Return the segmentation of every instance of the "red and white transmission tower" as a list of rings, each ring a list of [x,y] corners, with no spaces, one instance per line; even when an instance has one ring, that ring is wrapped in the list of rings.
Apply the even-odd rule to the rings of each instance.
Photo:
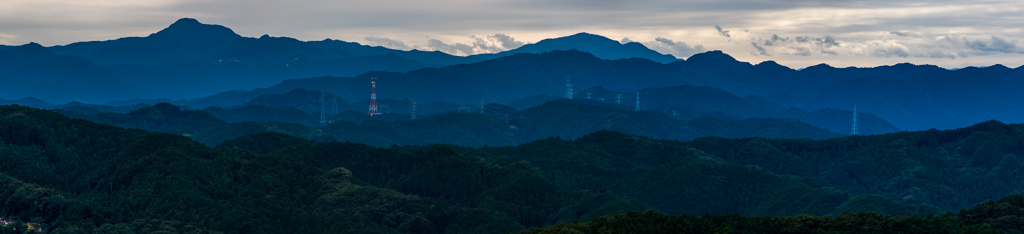
[[[371,92],[371,96],[369,106],[369,110],[368,114],[371,116],[377,115],[381,114],[378,111],[376,94],[375,87],[375,82],[376,78],[374,77],[371,82],[371,88],[372,86]]]

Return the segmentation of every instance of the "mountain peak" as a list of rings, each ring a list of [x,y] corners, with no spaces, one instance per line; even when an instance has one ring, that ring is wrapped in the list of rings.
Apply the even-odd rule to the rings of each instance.
[[[564,37],[567,38],[584,38],[602,40],[613,41],[615,41],[611,39],[600,35],[592,34],[584,32],[580,32],[569,36]]]
[[[835,67],[833,67],[825,63],[821,63],[819,64],[807,67],[801,70],[812,70],[821,69],[826,70],[831,69],[835,69]]]
[[[648,48],[640,44],[632,44],[624,45],[619,42],[600,35],[582,32],[568,36],[556,38],[545,39],[533,44],[528,44],[516,49],[504,52],[504,54],[529,53],[541,53],[556,50],[564,50],[575,49],[589,53],[599,58],[612,60],[617,59],[627,59],[636,57],[648,59],[660,63],[668,63],[679,60],[673,56],[662,54]]]
[[[26,44],[19,47],[30,48],[45,48],[42,45],[34,42],[30,42]]]
[[[782,65],[772,60],[766,60],[754,66],[757,69],[763,72],[780,72],[791,71],[794,70],[790,68]]]
[[[719,50],[714,50],[692,55],[686,62],[698,62],[696,63],[709,62],[714,63],[727,62],[731,63],[733,62],[737,62],[737,60],[731,56]]]
[[[193,18],[181,18],[174,22],[170,27],[186,27],[202,25],[199,21]]]
[[[783,66],[772,60],[767,60],[765,61],[764,61],[755,65],[756,66],[769,66],[773,67],[778,66]]]
[[[184,41],[188,42],[205,41],[230,40],[242,37],[226,27],[219,25],[203,24],[197,20],[192,18],[181,18],[166,28],[156,33],[152,34],[147,38],[164,41]]]
[[[31,42],[20,46],[13,47],[4,51],[0,52],[0,57],[4,57],[17,58],[18,60],[31,61],[38,61],[39,59],[43,59],[56,57],[57,56],[45,47],[35,42]]]
[[[986,69],[997,70],[1013,70],[1010,68],[1005,66],[1005,65],[1000,64],[996,64],[991,66],[986,67]]]

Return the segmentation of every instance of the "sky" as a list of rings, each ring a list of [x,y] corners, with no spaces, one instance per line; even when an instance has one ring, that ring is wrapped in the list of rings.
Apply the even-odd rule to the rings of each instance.
[[[204,23],[227,26],[242,36],[257,37],[262,35],[285,36],[310,41],[328,38],[405,50],[436,50],[457,55],[499,52],[537,41],[585,32],[604,36],[622,42],[639,42],[659,52],[683,58],[708,50],[720,50],[742,61],[754,63],[771,60],[792,68],[802,68],[822,63],[838,67],[870,67],[900,63],[931,64],[949,68],[1002,64],[1012,68],[1024,65],[1024,1],[919,1],[867,0],[863,1],[761,0],[659,0],[637,1],[613,0],[500,0],[478,1],[456,0],[387,0],[365,1],[330,0],[89,0],[5,0],[0,6],[0,45],[19,45],[34,41],[49,47],[81,41],[108,40],[131,36],[146,36],[168,26],[179,18],[194,18]]]

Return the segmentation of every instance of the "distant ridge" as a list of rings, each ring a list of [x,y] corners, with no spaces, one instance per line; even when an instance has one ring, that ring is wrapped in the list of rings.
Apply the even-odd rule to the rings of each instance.
[[[435,51],[422,51],[416,50],[406,51],[363,45],[358,43],[327,39],[320,41],[303,42],[292,38],[263,36],[258,38],[240,36],[228,27],[212,24],[204,24],[194,18],[182,18],[165,28],[146,37],[130,37],[105,41],[81,42],[49,48],[59,55],[69,55],[82,56],[92,61],[105,66],[112,66],[145,62],[149,65],[159,64],[163,61],[179,61],[212,60],[211,56],[228,53],[239,53],[238,49],[246,50],[251,55],[272,55],[266,53],[284,53],[288,56],[304,56],[315,59],[342,58],[351,58],[392,54],[420,63],[441,66],[479,62],[520,53],[539,53],[560,50],[569,50],[573,49],[587,52],[603,59],[643,58],[662,63],[680,61],[673,56],[659,53],[638,43],[623,44],[599,35],[580,33],[564,37],[547,39],[511,50],[493,54],[482,54],[467,56],[457,56]],[[254,44],[253,39],[258,39],[260,45],[266,47],[269,51],[256,51],[246,47]],[[193,46],[182,48],[176,43],[194,44]],[[369,70],[351,72],[345,75],[356,75]],[[382,71],[397,71],[401,72],[406,70],[386,69]],[[160,53],[160,49],[175,49]],[[128,59],[117,60],[118,57],[132,57]],[[178,50],[192,51],[185,54]],[[263,41],[269,39],[277,39],[272,41]]]
[[[131,37],[105,41],[83,42],[45,48],[37,44],[8,47],[0,52],[0,97],[11,101],[31,96],[50,103],[105,103],[119,100],[164,98],[175,100],[205,97],[230,90],[251,90],[263,87],[277,91],[243,96],[214,104],[232,103],[237,105],[263,94],[282,93],[298,88],[317,90],[334,89],[347,100],[360,100],[366,97],[365,80],[373,76],[391,84],[381,87],[381,95],[396,99],[407,98],[423,101],[440,101],[462,104],[479,103],[481,99],[504,104],[535,95],[563,96],[565,76],[571,76],[577,90],[600,86],[619,92],[633,92],[647,88],[686,85],[715,87],[738,96],[755,95],[785,108],[850,110],[855,105],[886,120],[902,130],[948,129],[992,119],[1007,122],[1024,122],[1024,104],[1024,66],[1012,69],[1002,65],[947,70],[936,66],[904,63],[870,68],[838,68],[823,64],[796,70],[769,61],[754,65],[736,59],[718,50],[696,54],[685,60],[674,60],[634,43],[623,44],[601,36],[586,33],[546,40],[503,53],[462,57],[435,52],[393,50],[334,40],[307,42],[285,37],[241,37],[226,27],[185,18],[147,37]],[[278,90],[275,84],[300,84],[311,86],[296,86]],[[533,54],[516,52],[535,52],[550,49],[558,50]],[[565,49],[560,46],[575,46],[583,49]],[[511,55],[487,60],[489,56],[500,56]]]
[[[491,59],[519,53],[540,53],[558,50],[565,50],[574,49],[590,53],[599,58],[609,60],[635,58],[642,58],[661,63],[668,63],[675,62],[680,60],[671,55],[662,54],[648,48],[639,43],[633,42],[622,44],[619,42],[603,36],[581,32],[570,36],[542,40],[536,43],[524,45],[516,49],[494,54],[486,54],[470,56]]]
[[[202,24],[198,20],[190,18],[183,18],[178,20],[166,28],[158,32],[149,35],[148,38],[156,40],[167,41],[174,41],[176,40],[194,42],[203,41],[207,41],[230,40],[242,38],[242,37],[229,28],[219,25]]]
[[[264,35],[257,38],[241,36],[226,26],[204,23],[192,18],[181,18],[163,29],[144,37],[127,37],[113,40],[80,42],[46,48],[36,44],[28,44],[32,56],[60,57],[64,60],[77,60],[75,67],[95,67],[87,70],[72,69],[48,60],[27,60],[15,57],[0,61],[9,64],[23,64],[14,70],[0,70],[0,82],[19,83],[17,92],[5,92],[3,98],[14,99],[33,96],[52,103],[65,103],[73,101],[88,103],[101,103],[138,98],[143,99],[167,98],[172,100],[198,98],[230,90],[246,90],[273,85],[289,79],[330,76],[339,77],[351,77],[374,71],[393,72],[406,72],[420,69],[480,62],[522,53],[541,53],[559,50],[577,50],[590,53],[602,59],[640,58],[663,62],[678,61],[673,56],[661,54],[635,43],[623,45],[616,41],[597,35],[582,33],[565,37],[546,40],[501,53],[461,57],[434,51],[404,51],[335,40],[301,41],[293,38]],[[78,90],[68,83],[80,82],[103,87],[117,86],[118,90],[132,90],[138,93],[107,92],[104,88]],[[57,72],[47,68],[59,68],[72,74],[65,75],[50,75]],[[8,52],[19,47],[0,46],[0,52]],[[39,83],[44,77],[48,82]]]

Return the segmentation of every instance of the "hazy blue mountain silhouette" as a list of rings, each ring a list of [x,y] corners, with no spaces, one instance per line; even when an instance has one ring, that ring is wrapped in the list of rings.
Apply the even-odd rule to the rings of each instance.
[[[405,51],[362,45],[356,43],[337,40],[310,41],[306,43],[321,48],[338,50],[356,56],[365,56],[387,54],[395,54],[404,58],[428,64],[435,64],[444,66],[479,62],[521,53],[540,53],[561,50],[578,50],[588,52],[599,58],[605,59],[643,58],[662,63],[680,61],[673,56],[659,53],[635,42],[623,44],[603,36],[585,33],[579,33],[573,35],[562,37],[542,40],[536,43],[528,44],[512,50],[491,54],[481,54],[466,56],[456,56],[436,51],[423,51],[417,50]]]
[[[31,43],[0,51],[0,84],[0,98],[7,99],[19,99],[27,97],[33,97],[50,102],[57,101],[61,103],[71,100],[78,100],[91,102],[102,101],[104,93],[117,92],[126,96],[140,94],[131,89],[125,89],[124,83],[106,69],[78,57],[68,56],[58,56],[39,44]]]
[[[1000,65],[983,68],[968,68],[951,71],[928,65],[899,64],[872,68],[836,68],[821,64],[797,71],[770,61],[754,65],[738,61],[719,50],[693,55],[689,60],[663,64],[644,59],[603,60],[582,51],[556,51],[538,54],[519,54],[483,62],[411,71],[406,73],[372,72],[352,78],[330,77],[290,80],[257,92],[283,93],[298,88],[314,90],[332,90],[349,100],[360,100],[368,97],[368,79],[378,77],[378,96],[421,101],[446,101],[470,106],[481,101],[505,103],[538,95],[564,97],[566,77],[571,79],[575,89],[582,90],[598,86],[611,88],[613,92],[630,93],[646,88],[686,85],[715,87],[740,97],[753,95],[776,104],[773,113],[793,107],[808,110],[828,109],[849,110],[857,105],[862,112],[873,113],[896,127],[880,126],[878,130],[921,130],[931,128],[952,129],[991,119],[1009,122],[1024,122],[1024,116],[1014,114],[1024,112],[1024,106],[1016,104],[1024,95],[1017,87],[1024,87],[1024,68],[1010,69]],[[662,105],[654,102],[651,107]],[[603,97],[611,101],[613,96]]]
[[[852,110],[843,110],[824,108],[809,112],[794,107],[789,109],[783,114],[782,118],[794,118],[806,123],[834,132],[846,135],[850,133],[852,129]],[[858,134],[863,135],[871,135],[893,133],[903,131],[889,122],[871,113],[858,112]]]
[[[570,100],[560,99],[520,111],[508,109],[508,122],[491,111],[481,115],[476,108],[467,113],[452,112],[419,116],[416,120],[409,120],[407,112],[390,114],[369,118],[363,113],[349,111],[327,117],[333,122],[325,126],[319,123],[316,116],[295,108],[250,105],[234,108],[211,107],[195,111],[164,103],[139,108],[126,113],[95,113],[64,109],[59,111],[65,115],[118,126],[179,134],[189,134],[193,139],[212,145],[247,134],[272,131],[315,140],[346,140],[384,147],[394,144],[405,145],[418,145],[439,143],[478,147],[485,146],[510,146],[556,136],[566,139],[575,139],[599,130],[611,130],[664,139],[689,140],[704,136],[717,136],[731,138],[759,137],[774,138],[807,138],[818,139],[838,137],[842,135],[792,119],[773,119],[751,118],[733,121],[707,116],[692,120],[681,120],[661,113],[645,111],[640,112]],[[502,109],[501,105],[493,104],[489,108]],[[358,114],[360,118],[351,118],[347,113]],[[301,95],[310,91],[301,91],[290,95]]]
[[[662,54],[648,48],[639,43],[633,42],[622,44],[618,41],[613,40],[603,36],[585,33],[579,33],[569,36],[542,40],[533,44],[527,44],[515,49],[493,54],[485,54],[470,56],[472,58],[482,58],[481,60],[488,60],[520,53],[540,53],[558,50],[568,50],[572,49],[587,52],[599,58],[609,60],[635,58],[643,58],[661,63],[669,63],[681,60],[671,55]]]
[[[132,37],[106,41],[84,42],[52,47],[47,51],[35,43],[0,50],[0,79],[6,84],[0,98],[14,100],[32,96],[51,103],[102,103],[116,100],[208,97],[183,104],[199,107],[228,104],[237,105],[263,94],[284,93],[299,88],[329,91],[333,89],[346,100],[361,100],[368,96],[366,80],[379,77],[381,97],[428,102],[442,101],[465,105],[483,102],[506,103],[537,95],[564,96],[565,78],[570,78],[578,90],[601,86],[617,92],[634,92],[642,89],[686,85],[715,87],[742,97],[754,95],[773,102],[784,108],[795,107],[807,110],[826,108],[848,110],[854,106],[885,119],[903,130],[948,129],[992,119],[1008,122],[1024,122],[1024,105],[1018,104],[1024,97],[1024,67],[1013,69],[1000,65],[951,71],[930,65],[900,64],[870,68],[837,68],[822,64],[796,70],[768,61],[755,65],[737,60],[718,50],[693,55],[687,60],[671,60],[637,44],[621,44],[600,36],[582,33],[567,37],[547,40],[499,54],[461,57],[435,52],[393,50],[333,40],[306,42],[284,37],[243,38],[224,26],[203,24],[193,19],[182,19],[163,30],[145,37]],[[561,48],[570,45],[595,51],[591,53],[577,50],[546,52],[537,54],[512,54]],[[250,90],[267,86],[263,93],[243,91],[210,96],[228,90]],[[473,60],[506,54],[513,55],[477,62]],[[606,61],[602,56],[630,58]],[[469,63],[440,67],[446,63]]]
[[[834,132],[844,134],[849,133],[852,125],[852,110],[821,109],[810,112],[797,108],[786,109],[770,101],[754,96],[741,97],[717,88],[705,86],[695,86],[683,85],[657,88],[648,88],[640,90],[642,110],[659,112],[672,117],[673,113],[679,118],[685,120],[699,119],[709,115],[724,120],[744,120],[752,118],[795,119],[808,124]],[[635,110],[636,93],[614,92],[601,87],[596,87],[579,92],[575,95],[576,99],[584,103],[592,104],[596,102],[608,106],[630,110]],[[902,131],[887,121],[872,114],[863,112],[858,114],[860,134],[865,135],[882,134]],[[615,103],[616,95],[621,95],[622,104]],[[591,93],[592,99],[585,101],[586,93]],[[606,98],[602,102],[597,98]]]
[[[371,72],[353,78],[329,77],[289,80],[267,88],[277,93],[282,93],[298,88],[335,92],[345,99],[358,100],[368,98],[369,79],[377,77],[378,97],[405,98],[421,102],[445,101],[460,104],[477,104],[481,101],[489,103],[509,103],[515,100],[539,94],[563,96],[566,76],[571,76],[572,82],[581,89],[597,86],[614,87],[618,90],[627,91],[651,87],[686,84],[686,80],[674,76],[665,76],[665,65],[644,59],[603,60],[588,53],[573,50],[571,51],[557,51],[538,54],[519,54],[472,64],[455,65],[442,68],[421,69],[405,73],[381,72]]]
[[[582,33],[561,38],[549,39],[498,54],[486,54],[463,57],[432,51],[404,51],[335,40],[302,41],[291,38],[265,35],[258,38],[244,37],[224,26],[202,23],[195,19],[182,18],[162,30],[144,37],[127,37],[113,40],[80,42],[48,48],[53,55],[79,57],[104,71],[63,70],[74,71],[74,76],[57,76],[50,73],[37,73],[34,79],[22,79],[24,93],[8,93],[12,99],[34,96],[53,103],[63,103],[73,101],[99,103],[136,98],[151,99],[163,98],[176,99],[202,97],[229,90],[245,90],[272,85],[288,79],[327,76],[355,76],[371,71],[404,72],[425,68],[478,62],[520,53],[536,53],[557,50],[578,49],[591,52],[604,59],[641,57],[663,62],[676,61],[673,56],[660,54],[637,43],[625,44],[600,36]],[[74,81],[114,87],[111,80],[122,81],[115,86],[138,91],[128,96],[118,92],[102,92],[75,94],[74,89],[52,94],[46,92],[60,89],[41,89],[51,84],[35,82],[41,78],[59,79],[58,84]],[[50,61],[26,60],[33,61],[32,66],[54,66]],[[6,71],[0,71],[0,77],[14,76]],[[4,46],[0,51],[7,51],[14,47]]]
[[[190,18],[183,18],[178,20],[166,28],[158,32],[151,34],[148,38],[159,41],[174,41],[197,42],[205,41],[228,40],[238,39],[242,37],[229,28],[223,26],[202,24],[198,20]]]
[[[43,101],[33,97],[28,97],[14,100],[8,100],[0,99],[0,105],[17,105],[48,109],[53,107],[54,105],[50,103]]]

